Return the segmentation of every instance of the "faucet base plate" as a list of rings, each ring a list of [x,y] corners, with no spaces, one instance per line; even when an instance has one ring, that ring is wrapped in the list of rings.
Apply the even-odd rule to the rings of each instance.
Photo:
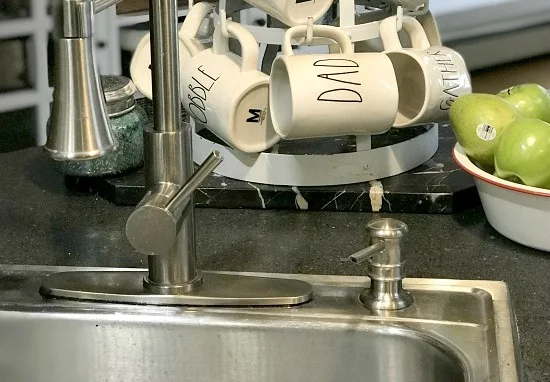
[[[215,272],[203,272],[203,283],[201,287],[193,291],[177,294],[154,294],[144,288],[143,281],[148,273],[144,271],[76,271],[51,274],[44,279],[40,292],[45,297],[148,305],[222,306],[267,306],[296,305],[304,303],[313,298],[313,286],[305,281],[289,279],[281,279],[269,277],[247,276]]]

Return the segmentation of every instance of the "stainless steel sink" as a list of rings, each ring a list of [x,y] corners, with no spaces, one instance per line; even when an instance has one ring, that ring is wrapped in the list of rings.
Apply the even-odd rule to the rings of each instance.
[[[519,381],[520,369],[516,329],[505,284],[497,282],[414,279],[405,279],[404,285],[414,296],[414,305],[400,311],[377,313],[366,309],[357,298],[369,282],[369,278],[296,275],[265,275],[300,279],[313,283],[315,296],[311,302],[295,307],[234,308],[198,307],[158,307],[43,299],[38,292],[42,277],[54,272],[72,270],[76,268],[59,268],[2,266],[0,270],[0,372],[2,382],[83,381],[338,381],[401,382],[405,381],[438,382]]]

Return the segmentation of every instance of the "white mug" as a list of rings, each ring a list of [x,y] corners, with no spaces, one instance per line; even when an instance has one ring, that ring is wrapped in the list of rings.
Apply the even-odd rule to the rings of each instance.
[[[211,36],[213,19],[206,18],[212,13],[214,6],[205,2],[198,2],[200,3],[195,3],[186,16],[184,21],[182,24],[178,33],[179,40],[183,43],[184,48],[183,55],[184,59],[190,58],[190,57],[207,48],[203,41],[208,41]]]
[[[413,48],[403,48],[397,33],[397,19],[395,15],[382,21],[380,25],[380,34],[386,53],[393,63],[399,88],[399,104],[398,113],[394,127],[405,127],[444,120],[448,119],[448,112],[452,104],[459,96],[472,92],[470,77],[465,63],[461,55],[452,49],[441,46],[431,46],[422,26],[415,18],[408,16],[403,16],[403,29],[408,33]]]
[[[192,56],[205,49],[205,46],[196,38],[200,31],[205,28],[205,21],[207,15],[211,13],[213,6],[205,2],[201,2],[195,4],[188,13],[178,33],[179,40],[178,53],[180,63],[186,61]],[[150,34],[148,32],[140,41],[131,60],[130,69],[131,78],[139,91],[148,99],[152,99],[152,87],[151,56]]]
[[[364,134],[380,134],[389,130],[396,118],[398,101],[398,92],[396,79],[392,64],[388,57],[382,53],[354,53],[351,41],[339,28],[331,26],[313,25],[313,36],[332,40],[339,46],[342,53],[294,55],[292,48],[292,40],[306,35],[307,26],[299,26],[291,28],[286,32],[281,55],[274,60],[271,71],[270,96],[271,119],[276,132],[285,139],[293,139]]]
[[[219,24],[215,29],[212,48],[200,51],[181,65],[180,91],[183,105],[193,119],[206,127],[231,146],[244,152],[260,152],[269,148],[279,141],[280,137],[274,131],[269,119],[268,101],[269,76],[257,70],[259,54],[259,46],[252,34],[238,23],[227,21],[227,29],[229,36],[237,39],[241,47],[242,57],[238,56],[228,50],[228,37],[224,37]]]
[[[314,22],[320,19],[328,10],[333,3],[333,0],[244,0],[259,9],[260,9],[279,20],[285,24],[290,26],[294,26],[308,23],[308,18],[311,17]]]

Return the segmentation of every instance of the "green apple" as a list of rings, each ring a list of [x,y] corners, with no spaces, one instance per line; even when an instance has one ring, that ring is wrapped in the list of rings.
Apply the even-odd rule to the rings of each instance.
[[[539,119],[550,123],[550,95],[546,89],[539,85],[535,84],[525,84],[514,86],[498,93],[499,96],[507,100],[515,106],[523,117]]]
[[[485,94],[474,93],[461,96],[454,102],[450,109],[449,116],[456,138],[466,153],[471,159],[484,167],[494,168],[494,151],[500,134],[513,122],[520,117],[516,108],[509,102],[502,98],[495,95]]]
[[[538,119],[519,119],[507,127],[500,137],[495,152],[495,172],[498,177],[514,181],[518,180],[525,185],[550,189],[550,124]]]

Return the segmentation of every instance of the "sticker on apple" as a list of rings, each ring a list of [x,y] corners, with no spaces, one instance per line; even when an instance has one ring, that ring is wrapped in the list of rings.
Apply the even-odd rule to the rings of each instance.
[[[485,141],[491,141],[495,139],[497,132],[495,128],[489,124],[483,123],[479,125],[478,125],[476,129],[477,136],[481,139]]]

